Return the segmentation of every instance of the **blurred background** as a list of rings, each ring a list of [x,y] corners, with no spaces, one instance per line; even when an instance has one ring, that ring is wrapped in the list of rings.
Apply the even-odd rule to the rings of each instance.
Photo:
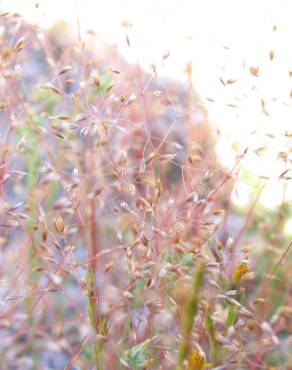
[[[150,332],[163,333],[153,356],[153,368],[157,370],[162,355],[168,370],[174,368],[181,309],[189,299],[190,285],[185,285],[200,260],[209,262],[203,289],[208,300],[206,322],[214,316],[228,369],[258,369],[268,363],[267,368],[291,369],[291,288],[292,180],[292,98],[291,1],[231,0],[108,1],[86,0],[0,0],[0,156],[0,307],[4,339],[0,341],[0,367],[28,369],[59,369],[63,368],[88,369],[93,360],[100,363],[100,352],[106,354],[106,369],[117,369],[116,364],[129,368],[130,359],[138,353],[151,362],[153,353],[148,350]],[[218,363],[212,349],[214,333],[194,337],[214,364]]]
[[[291,133],[292,61],[292,51],[289,45],[292,28],[290,16],[292,9],[291,0],[277,0],[262,1],[244,0],[233,1],[227,0],[216,1],[212,0],[172,0],[167,2],[150,0],[137,2],[133,0],[100,2],[95,0],[52,0],[48,1],[26,0],[1,0],[0,5],[2,11],[19,12],[28,21],[45,28],[53,27],[59,20],[66,21],[75,37],[85,38],[90,32],[96,34],[96,50],[101,44],[116,45],[122,56],[131,63],[138,63],[148,72],[154,63],[159,76],[165,76],[188,83],[185,71],[187,63],[192,62],[192,83],[208,113],[211,124],[216,126],[219,132],[216,150],[222,165],[231,166],[239,152],[249,146],[248,154],[242,163],[240,178],[233,195],[233,202],[238,207],[246,207],[252,199],[256,190],[265,184],[259,202],[264,208],[273,209],[283,201],[283,196],[287,199],[291,199],[292,191],[291,186],[281,175],[289,176],[291,163],[285,153],[289,146],[289,137]],[[285,232],[290,233],[292,218],[287,218]],[[127,38],[130,42],[130,49],[127,43]]]

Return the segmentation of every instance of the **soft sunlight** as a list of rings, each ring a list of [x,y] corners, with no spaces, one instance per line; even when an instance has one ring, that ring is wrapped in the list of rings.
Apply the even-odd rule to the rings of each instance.
[[[292,51],[289,46],[292,29],[291,15],[292,9],[292,1],[265,1],[243,0],[237,1],[223,0],[219,1],[205,0],[190,1],[186,0],[156,1],[110,0],[102,3],[95,0],[54,0],[48,1],[26,0],[5,0],[0,2],[3,10],[20,12],[29,21],[47,27],[53,24],[57,19],[62,19],[69,23],[73,32],[78,33],[78,23],[81,34],[85,35],[89,29],[94,31],[102,42],[117,44],[122,55],[131,62],[138,62],[146,70],[155,63],[160,76],[168,76],[176,79],[185,80],[184,70],[187,62],[192,61],[193,67],[193,84],[209,113],[210,121],[220,129],[217,153],[223,164],[229,167],[234,162],[235,154],[249,146],[250,151],[243,163],[243,168],[253,173],[254,179],[257,183],[257,176],[270,177],[271,181],[267,183],[260,201],[267,207],[274,207],[282,200],[283,190],[282,183],[277,181],[280,174],[286,169],[285,164],[278,158],[278,154],[288,144],[284,134],[291,130],[292,115],[291,102],[292,78],[288,76],[292,67]],[[131,42],[131,49],[127,47],[125,40],[126,32]],[[286,196],[292,198],[291,185],[286,191]],[[169,52],[167,60],[162,64],[162,57]],[[239,195],[233,200],[242,203]],[[121,25],[126,23],[130,24],[127,29]]]
[[[110,370],[229,370],[292,369],[291,251],[292,247],[292,50],[290,46],[292,31],[292,0],[0,0],[0,369],[41,370],[81,369]]]

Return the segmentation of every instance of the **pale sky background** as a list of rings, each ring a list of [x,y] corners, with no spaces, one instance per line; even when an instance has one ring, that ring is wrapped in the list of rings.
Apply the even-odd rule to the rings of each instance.
[[[292,90],[292,77],[288,76],[292,68],[292,0],[124,0],[38,0],[1,0],[0,7],[1,11],[16,11],[22,14],[26,19],[43,27],[49,27],[58,19],[65,19],[76,32],[78,13],[82,32],[92,29],[106,42],[117,44],[124,57],[130,61],[137,61],[148,71],[150,64],[157,63],[159,75],[166,75],[178,79],[185,79],[184,70],[186,63],[191,59],[193,63],[193,84],[209,112],[211,122],[218,126],[223,133],[216,149],[224,165],[231,165],[234,160],[234,152],[231,147],[234,142],[242,149],[249,145],[253,150],[267,144],[266,154],[260,156],[250,153],[244,163],[244,167],[252,171],[256,182],[258,174],[271,177],[261,200],[266,207],[273,207],[281,202],[283,194],[278,175],[285,169],[276,158],[279,151],[284,150],[288,142],[281,134],[285,131],[292,131],[292,115],[290,91]],[[238,197],[234,195],[234,203],[245,204],[252,193],[252,187],[243,181],[239,185]],[[131,41],[131,50],[125,44],[125,30],[121,25],[122,20],[131,22],[133,26],[129,34]],[[225,86],[218,79],[238,79],[235,83]],[[170,56],[162,68],[161,64],[162,55],[170,51]],[[258,77],[253,76],[250,72],[250,67],[259,68]],[[276,139],[267,139],[266,133],[276,135]],[[286,196],[292,198],[291,184]],[[264,103],[267,114],[263,113],[262,98]],[[250,135],[252,130],[258,130],[258,134]],[[210,102],[206,98],[211,98],[215,102]]]

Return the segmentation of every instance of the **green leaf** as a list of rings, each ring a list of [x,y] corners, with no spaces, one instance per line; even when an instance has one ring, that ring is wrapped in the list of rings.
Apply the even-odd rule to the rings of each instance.
[[[236,307],[234,305],[230,305],[228,313],[227,324],[228,327],[232,326],[235,322],[237,317]]]
[[[148,355],[148,349],[149,339],[147,339],[147,340],[135,346],[130,349],[123,352],[120,359],[122,365],[131,368],[131,370],[142,370],[146,367],[149,362]]]

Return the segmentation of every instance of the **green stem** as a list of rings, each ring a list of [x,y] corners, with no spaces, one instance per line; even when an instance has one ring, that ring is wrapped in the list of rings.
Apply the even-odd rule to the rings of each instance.
[[[93,348],[95,366],[96,370],[102,370],[103,368],[103,355],[102,357],[103,341],[100,339],[96,339],[94,346],[94,350]]]
[[[205,325],[209,338],[210,347],[211,357],[214,366],[220,365],[219,364],[219,352],[218,343],[215,336],[215,332],[213,320],[211,314],[211,313],[209,310],[205,323]]]
[[[205,268],[204,264],[200,264],[193,279],[192,290],[190,299],[183,313],[182,322],[182,336],[178,352],[178,358],[176,368],[176,370],[183,370],[183,361],[187,358],[188,352],[188,347],[190,334],[193,326],[193,321],[196,314],[198,310],[199,298],[198,296],[199,290],[202,284]]]

